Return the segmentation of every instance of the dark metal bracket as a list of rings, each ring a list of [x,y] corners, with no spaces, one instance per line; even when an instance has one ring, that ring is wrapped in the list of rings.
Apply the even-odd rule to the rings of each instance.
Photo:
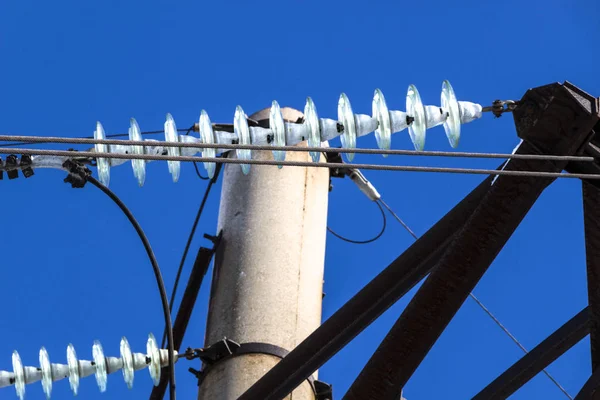
[[[69,183],[74,188],[83,188],[87,182],[87,178],[91,175],[91,171],[87,167],[82,164],[72,160],[68,160],[63,163],[63,167],[70,173],[64,180],[65,183]]]
[[[6,160],[5,165],[8,179],[10,180],[18,178],[18,163],[17,156],[13,154],[6,156]]]
[[[338,164],[344,163],[340,152],[325,152],[326,161],[329,163],[340,163]],[[333,168],[329,168],[330,172],[330,178],[344,178],[347,174],[347,168],[342,168],[337,167]]]
[[[32,164],[32,160],[31,156],[27,154],[22,154],[20,162],[20,166],[22,173],[25,178],[29,178],[34,175],[34,172],[31,166]]]
[[[483,107],[482,112],[491,112],[496,118],[500,118],[505,112],[511,112],[515,110],[520,103],[515,101],[509,100],[504,101],[502,100],[495,100],[491,105],[493,106]]]
[[[193,368],[188,369],[198,380],[198,386],[200,386],[204,380],[208,371],[217,363],[226,359],[247,354],[264,354],[273,356],[282,359],[290,352],[281,347],[272,344],[257,342],[253,342],[240,344],[228,338],[223,339],[205,348],[193,349],[188,349],[186,352],[188,360],[192,360],[197,358],[201,360],[203,364],[201,370],[197,370]],[[311,387],[315,395],[315,400],[333,400],[333,392],[332,385],[315,379],[311,375],[307,380]]]
[[[203,237],[213,243],[213,253],[217,249],[221,241],[223,232],[222,230],[216,235],[204,234]]]

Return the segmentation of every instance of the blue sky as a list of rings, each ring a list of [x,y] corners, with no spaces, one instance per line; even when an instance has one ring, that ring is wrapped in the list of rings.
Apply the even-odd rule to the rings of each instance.
[[[438,105],[441,82],[449,78],[459,98],[487,105],[495,99],[519,99],[528,88],[567,79],[596,96],[600,94],[598,75],[599,3],[593,0],[569,1],[440,2],[274,1],[251,2],[137,1],[71,2],[2,1],[0,7],[0,133],[63,136],[89,136],[99,119],[108,133],[126,132],[130,116],[136,118],[142,130],[162,129],[166,112],[172,113],[179,128],[193,124],[204,107],[214,122],[231,122],[238,103],[249,113],[267,107],[274,98],[283,106],[303,107],[306,96],[312,96],[322,117],[335,117],[339,93],[346,92],[355,111],[370,114],[373,89],[382,88],[390,108],[404,110],[406,87],[414,82],[426,104]],[[53,362],[63,362],[67,344],[73,342],[81,358],[90,358],[93,339],[101,340],[108,355],[117,355],[120,336],[126,335],[135,351],[144,351],[147,332],[162,333],[163,321],[154,278],[139,239],[119,210],[94,187],[76,191],[63,183],[64,173],[39,170],[32,179],[2,180],[2,275],[0,287],[4,312],[0,322],[0,369],[11,370],[11,352],[17,348],[27,365],[37,365],[39,347],[46,346]],[[527,348],[533,347],[587,304],[580,182],[561,179],[544,193],[474,291]],[[404,390],[407,399],[468,399],[523,355],[520,351],[472,301],[468,299]],[[179,183],[172,184],[165,163],[151,163],[144,188],[138,188],[129,164],[112,170],[111,187],[132,210],[148,234],[170,289],[193,217],[206,183],[197,179],[191,165],[184,165]],[[484,178],[479,176],[366,171],[368,177],[398,214],[421,235]],[[413,242],[410,236],[392,221],[384,237],[374,244],[357,247],[327,236],[324,315],[329,316]],[[410,299],[413,290],[321,369],[320,378],[333,384],[336,398],[341,397]],[[379,230],[379,211],[348,181],[336,181],[330,197],[329,226],[350,237],[364,238]],[[459,151],[510,152],[518,141],[510,115],[497,120],[489,115],[464,127]],[[590,374],[589,342],[586,338],[548,369],[573,396]],[[80,397],[87,399],[117,398],[146,399],[152,386],[146,370],[137,374],[134,389],[129,392],[119,375],[109,377],[108,392],[101,396],[92,377],[83,380]],[[498,161],[469,159],[387,158],[357,155],[356,162],[496,168]],[[183,345],[198,347],[203,344],[209,285],[204,285]],[[565,397],[541,374],[514,395],[513,399],[561,399]],[[197,388],[186,361],[177,367],[179,398],[194,398]],[[215,189],[202,218],[199,233],[215,232],[219,194]],[[427,150],[450,150],[441,127],[429,131]],[[412,149],[406,131],[393,137],[392,148]],[[55,383],[54,398],[70,398],[67,381]],[[28,399],[43,399],[40,383],[28,387]],[[373,136],[358,140],[359,147],[376,147]],[[1,390],[1,399],[15,396],[11,388]],[[208,243],[199,234],[193,249]]]

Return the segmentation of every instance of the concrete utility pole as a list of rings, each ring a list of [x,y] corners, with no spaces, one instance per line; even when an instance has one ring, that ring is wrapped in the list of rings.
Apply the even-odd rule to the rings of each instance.
[[[216,255],[205,343],[206,348],[226,337],[240,344],[256,342],[274,345],[290,351],[321,324],[321,316],[329,179],[329,171],[325,168],[311,168],[264,166],[252,165],[249,175],[244,175],[239,165],[225,164],[218,224],[218,230],[223,232],[222,241]],[[221,360],[208,369],[199,390],[199,400],[235,400],[279,361],[278,357],[265,354],[245,354]],[[310,385],[306,381],[285,399],[314,400],[314,395]],[[303,113],[285,107],[282,111],[285,121],[296,122]],[[286,160],[311,161],[309,152],[287,152]],[[253,151],[253,159],[274,160],[271,151]],[[249,117],[257,121],[268,120],[269,109],[265,109]],[[235,152],[230,152],[229,157],[235,157]]]

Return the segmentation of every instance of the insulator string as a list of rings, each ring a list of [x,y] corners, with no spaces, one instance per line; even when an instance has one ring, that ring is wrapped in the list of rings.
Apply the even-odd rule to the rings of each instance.
[[[515,176],[524,176],[546,178],[598,179],[600,179],[600,174],[576,173],[563,173],[528,171],[499,170],[463,168],[416,166],[345,163],[334,163],[326,162],[320,163],[297,161],[252,160],[243,160],[232,158],[209,158],[193,156],[177,156],[118,154],[112,153],[79,152],[75,155],[82,157],[103,157],[113,159],[121,159],[167,160],[187,162],[207,162],[231,164],[274,165],[301,167],[335,168],[342,169],[349,168],[369,170],[419,172],[453,173],[460,174],[494,175]],[[54,156],[72,158],[75,154],[71,151],[33,149],[0,149],[0,154],[17,153],[21,154]]]
[[[232,131],[223,125],[213,125],[203,109],[197,126],[200,138],[179,134],[172,114],[167,114],[164,126],[165,142],[177,144],[163,146],[159,143],[126,146],[124,141],[109,145],[102,141],[107,138],[102,123],[96,122],[94,149],[97,153],[167,154],[171,156],[191,156],[201,151],[203,157],[214,158],[217,152],[227,152],[225,148],[219,148],[217,144],[240,145],[271,145],[275,161],[285,161],[285,151],[281,147],[299,144],[307,140],[312,147],[323,147],[326,142],[339,136],[345,149],[355,149],[357,138],[375,132],[379,148],[389,150],[391,142],[391,135],[407,129],[415,150],[422,151],[425,145],[426,131],[442,124],[452,148],[458,145],[461,125],[481,118],[483,110],[481,105],[465,101],[458,101],[449,82],[444,80],[440,98],[441,106],[423,105],[418,91],[414,85],[409,85],[406,97],[406,112],[388,109],[383,93],[379,89],[375,91],[372,104],[372,116],[354,113],[348,97],[344,92],[339,97],[337,119],[319,118],[313,100],[307,97],[304,116],[295,122],[285,122],[281,109],[276,101],[272,102],[269,117],[269,127],[256,126],[258,122],[249,120],[241,106],[236,106]],[[119,164],[104,157],[95,157],[99,178],[103,184],[109,185],[110,167]],[[178,181],[180,173],[180,160],[168,159],[167,166],[174,182]],[[145,163],[133,161],[134,174],[141,186],[145,180]],[[141,141],[141,131],[135,119],[130,120],[129,139]],[[239,160],[252,160],[252,150],[238,146],[234,149]],[[192,146],[184,149],[180,142],[214,144],[215,148]],[[210,179],[214,171],[214,162],[204,162]],[[251,163],[240,163],[243,173],[248,175]],[[348,162],[352,162],[355,152],[342,152]],[[318,151],[312,151],[311,156],[314,162],[318,161]]]
[[[169,364],[167,349],[160,349],[153,334],[149,334],[145,353],[132,353],[129,343],[124,336],[120,341],[120,357],[107,357],[99,341],[95,341],[92,347],[92,360],[79,360],[72,344],[68,345],[66,353],[67,364],[50,363],[50,357],[46,349],[42,347],[39,354],[40,367],[24,366],[18,352],[14,351],[12,357],[13,371],[0,371],[0,388],[14,386],[19,400],[25,400],[26,385],[41,381],[42,387],[47,399],[51,397],[53,383],[60,380],[68,379],[73,395],[78,395],[80,380],[93,374],[101,392],[107,391],[108,375],[122,370],[124,380],[130,390],[133,386],[135,372],[148,367],[154,385],[159,386],[161,369]],[[175,352],[174,363],[182,356]]]

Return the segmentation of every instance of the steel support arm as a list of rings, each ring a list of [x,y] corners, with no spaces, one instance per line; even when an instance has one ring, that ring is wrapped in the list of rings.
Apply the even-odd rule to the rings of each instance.
[[[175,350],[179,351],[199,292],[203,279],[207,272],[214,254],[215,250],[201,247],[198,252],[184,293],[178,311],[173,327],[174,345]],[[161,373],[161,379],[158,386],[154,387],[150,396],[150,400],[163,400],[168,384],[168,367],[165,367]]]
[[[600,400],[600,369],[596,369],[591,376],[578,393],[574,400]]]
[[[505,399],[509,397],[515,392],[559,357],[584,338],[589,332],[590,309],[587,307],[562,326],[508,369],[474,397],[472,400],[496,400]]]
[[[421,287],[343,398],[350,400],[394,400],[399,398],[402,389],[490,265],[542,192],[554,180],[529,177],[516,177],[500,176],[445,252],[440,261]],[[527,160],[513,159],[506,166],[505,170],[526,170],[560,172],[564,166],[546,162],[532,162]],[[516,152],[523,154],[535,154],[535,149],[525,141]]]
[[[435,261],[457,232],[465,223],[489,187],[491,179],[487,180],[395,261],[341,308],[286,357],[242,395],[238,400],[279,400],[288,394],[314,371],[322,365],[409,290],[435,266]],[[548,85],[528,91],[513,114],[519,135],[527,143],[521,148],[535,154],[573,155],[581,150],[589,140],[593,127],[598,121],[598,100],[583,92],[569,83]],[[485,225],[489,220],[498,222],[496,229],[482,227],[488,240],[499,240],[513,230],[542,190],[552,180],[503,176],[498,178],[493,190],[495,194],[487,193],[488,207],[480,207],[477,223]],[[493,242],[486,242],[475,236],[472,240],[479,245],[473,255],[478,259],[470,264],[484,265],[482,273],[497,254],[492,249],[500,249],[503,245]],[[480,277],[476,271],[460,282],[460,296],[454,295],[456,301],[448,305],[435,304],[445,316],[453,315],[464,299],[460,300],[465,288],[474,286]],[[516,162],[521,160],[511,160],[509,168],[560,172],[566,165],[538,162]],[[443,321],[432,321],[438,325],[423,339],[419,355],[413,353],[412,363],[418,365],[440,333],[436,331],[448,323]],[[456,246],[453,252],[446,251],[446,265],[451,261],[450,253],[461,259],[456,250],[461,246]],[[502,195],[498,187],[508,190],[512,193]],[[506,204],[515,205],[518,210],[504,208]],[[493,205],[500,207],[493,211]],[[498,217],[504,211],[507,215]]]
[[[437,262],[443,251],[456,233],[465,222],[483,198],[491,185],[492,176],[485,180],[418,240],[302,342],[279,363],[242,395],[238,400],[279,400],[287,395],[347,344],[428,274]]]
[[[592,183],[582,181],[584,214],[585,244],[586,251],[588,296],[591,319],[590,332],[592,371],[597,371],[600,361],[600,268],[600,189]]]
[[[397,399],[402,389],[443,331],[538,197],[553,180],[528,177],[516,177],[500,176],[481,203],[445,252],[440,262],[424,283],[351,387],[344,399],[368,399],[387,400]],[[548,85],[530,90],[526,93],[513,113],[518,134],[524,141],[516,152],[522,154],[545,154],[568,155],[577,154],[589,141],[594,126],[598,121],[598,101],[570,84],[566,83]],[[512,159],[504,169],[555,172],[560,172],[566,167],[567,163],[535,162]]]

